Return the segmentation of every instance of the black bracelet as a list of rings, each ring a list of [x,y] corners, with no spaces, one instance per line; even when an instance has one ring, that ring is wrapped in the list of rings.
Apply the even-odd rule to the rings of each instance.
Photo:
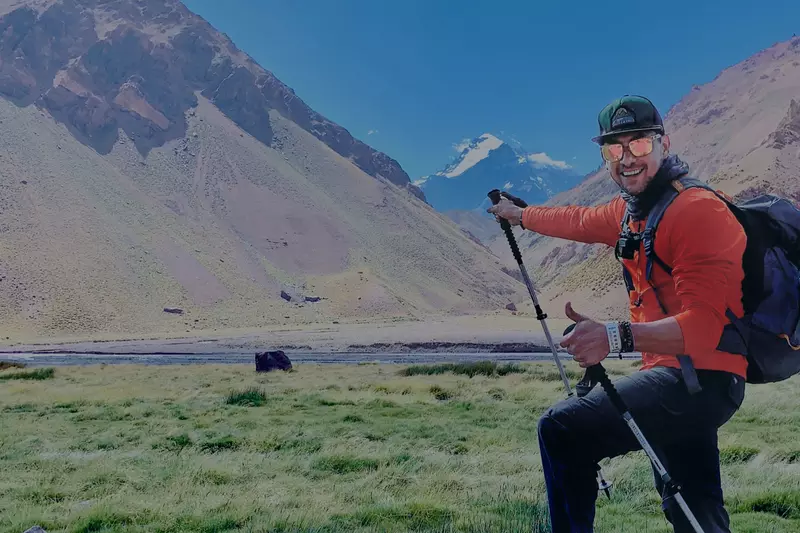
[[[635,351],[634,340],[631,327],[630,322],[624,321],[619,323],[619,327],[621,336],[622,348],[622,352],[626,353],[630,353]]]

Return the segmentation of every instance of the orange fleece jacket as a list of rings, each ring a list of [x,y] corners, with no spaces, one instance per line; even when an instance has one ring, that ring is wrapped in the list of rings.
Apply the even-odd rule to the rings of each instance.
[[[668,316],[675,317],[683,334],[685,354],[691,356],[695,368],[725,370],[746,377],[747,363],[745,357],[716,350],[723,328],[729,321],[724,312],[729,307],[738,318],[743,315],[742,292],[741,284],[744,276],[742,259],[746,244],[746,235],[742,227],[726,205],[710,191],[692,187],[681,192],[666,211],[659,225],[655,240],[655,253],[673,269],[672,277],[655,262],[652,268],[651,281],[667,311],[663,313],[645,276],[646,260],[643,243],[633,260],[622,260],[631,275],[635,290],[630,295],[631,322],[652,322]],[[603,243],[613,248],[618,240],[626,205],[621,195],[606,204],[593,207],[572,206],[560,207],[529,206],[523,211],[522,223],[526,229],[545,235],[586,243]],[[659,353],[642,353],[643,369],[659,366],[679,368],[677,354]],[[646,221],[631,222],[631,228],[638,232],[643,231]]]

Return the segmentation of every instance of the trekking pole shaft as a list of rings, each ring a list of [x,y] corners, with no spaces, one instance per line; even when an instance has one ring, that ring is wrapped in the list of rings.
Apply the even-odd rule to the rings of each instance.
[[[522,256],[513,233],[510,223],[502,217],[498,217],[502,228],[504,232],[515,259],[518,264],[523,280],[532,299],[537,314],[537,318],[540,322],[551,350],[552,355],[561,376],[568,398],[573,396],[573,392],[563,366],[559,357],[553,340],[546,322],[547,315],[542,310],[535,292],[531,281],[523,262]],[[609,499],[611,498],[610,489],[611,484],[606,481],[602,473],[602,469],[598,466],[597,478],[598,480],[598,486],[603,489]],[[499,190],[494,189],[487,195],[495,206],[501,200],[501,194]],[[518,199],[514,203],[522,208],[528,206],[522,200]]]
[[[520,262],[519,266],[523,279],[532,298],[537,314],[537,318],[541,323],[543,329],[551,351],[552,355],[557,366],[565,388],[567,392],[568,397],[574,395],[564,368],[560,359],[558,356],[554,341],[545,320],[546,316],[543,312],[539,304],[533,288],[532,283],[523,264]]]
[[[617,391],[601,364],[599,363],[588,368],[593,375],[593,379],[600,383],[612,403],[619,412],[644,450],[667,487],[674,488],[674,483],[655,452],[636,423],[623,400]],[[680,493],[675,489],[675,498],[696,533],[703,533],[702,528]]]
[[[557,352],[553,339],[545,320],[547,316],[543,311],[540,305],[531,281],[523,262],[521,254],[510,224],[506,219],[501,218],[500,223],[521,273],[523,280],[532,299],[538,320],[540,321],[553,356],[555,362],[557,366],[568,396],[571,397],[573,393],[567,376]],[[491,200],[496,204],[500,200],[499,193],[495,194],[490,193]]]

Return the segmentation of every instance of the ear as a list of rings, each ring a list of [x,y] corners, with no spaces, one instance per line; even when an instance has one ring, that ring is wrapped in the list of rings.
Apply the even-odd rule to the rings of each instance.
[[[670,140],[669,136],[665,134],[665,135],[662,136],[661,140],[665,156],[668,155],[670,147]]]

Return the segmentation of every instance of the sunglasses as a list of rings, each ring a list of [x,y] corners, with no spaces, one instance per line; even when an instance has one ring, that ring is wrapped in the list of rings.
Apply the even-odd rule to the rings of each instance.
[[[661,135],[648,136],[635,139],[629,142],[627,148],[634,157],[642,157],[650,154],[653,149],[654,140],[660,138]],[[601,151],[603,159],[608,162],[618,162],[623,158],[625,147],[622,143],[615,143],[611,144],[605,144],[601,146]]]

